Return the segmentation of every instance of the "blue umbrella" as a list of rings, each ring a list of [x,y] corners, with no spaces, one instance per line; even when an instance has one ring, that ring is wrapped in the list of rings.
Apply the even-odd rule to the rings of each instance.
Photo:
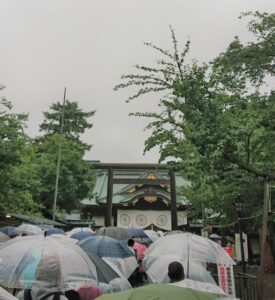
[[[46,236],[49,236],[55,234],[60,234],[65,235],[65,233],[62,229],[56,228],[50,228],[45,231],[46,232]]]
[[[116,240],[107,236],[92,236],[94,237],[89,237],[78,242],[78,245],[86,252],[91,252],[99,256],[100,257],[106,257],[125,258],[129,257],[134,256],[134,254],[128,247],[126,243],[122,241]]]
[[[12,226],[7,226],[0,228],[0,232],[1,232],[9,236],[18,235],[17,230],[16,232],[16,227]]]
[[[147,239],[149,238],[144,232],[142,229],[131,227],[132,228],[128,228],[128,230],[132,235],[135,238],[147,238]]]
[[[72,235],[71,236],[72,239],[76,239],[80,241],[81,240],[85,239],[85,238],[94,236],[95,234],[91,232],[85,231],[81,231],[77,232]]]

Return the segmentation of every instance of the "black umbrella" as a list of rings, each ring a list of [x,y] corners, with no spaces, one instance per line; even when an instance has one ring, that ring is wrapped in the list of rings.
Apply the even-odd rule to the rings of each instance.
[[[120,276],[103,260],[98,256],[95,254],[90,252],[86,252],[89,257],[92,261],[96,267],[98,280],[99,282],[108,283],[114,279],[116,278],[120,278]]]

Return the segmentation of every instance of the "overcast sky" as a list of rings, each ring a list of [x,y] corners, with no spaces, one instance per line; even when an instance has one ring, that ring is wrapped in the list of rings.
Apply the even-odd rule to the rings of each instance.
[[[120,82],[120,75],[134,71],[133,66],[137,63],[152,64],[157,57],[155,52],[144,46],[142,42],[152,42],[164,48],[171,48],[169,23],[175,28],[179,44],[183,46],[187,39],[191,38],[191,49],[190,58],[197,58],[201,61],[206,61],[221,53],[236,34],[246,41],[250,38],[246,28],[246,21],[237,19],[241,12],[252,10],[274,12],[275,0],[66,0],[0,0],[0,80],[6,87],[3,93],[13,103],[15,112],[29,112],[29,119],[27,133],[31,136],[38,135],[38,126],[43,120],[42,112],[48,110],[51,103],[62,99],[64,86],[67,86],[67,98],[72,101],[77,101],[83,110],[97,110],[96,114],[92,121],[95,126],[84,135],[85,141],[94,145],[86,158],[106,162],[158,162],[158,151],[152,151],[143,156],[144,141],[149,134],[143,131],[147,121],[128,116],[129,112],[142,111],[155,111],[157,103],[157,96],[145,97],[129,104],[124,103],[126,98],[133,90],[113,92],[113,87]]]

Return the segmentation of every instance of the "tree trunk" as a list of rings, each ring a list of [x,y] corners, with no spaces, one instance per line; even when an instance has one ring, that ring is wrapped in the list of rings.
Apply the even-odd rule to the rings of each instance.
[[[264,192],[263,213],[263,220],[261,236],[261,251],[260,264],[260,268],[258,282],[258,300],[262,300],[263,298],[264,284],[265,264],[265,246],[267,235],[267,226],[268,214],[269,198],[270,194],[269,193],[270,189],[270,185],[269,178],[265,176],[264,181]]]

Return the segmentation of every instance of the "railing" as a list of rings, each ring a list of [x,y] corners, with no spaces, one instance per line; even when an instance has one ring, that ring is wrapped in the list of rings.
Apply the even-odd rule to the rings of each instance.
[[[236,294],[236,298],[238,298],[242,300],[257,300],[258,294],[257,277],[249,274],[239,273],[238,274],[234,274],[235,288]],[[218,282],[218,276],[214,275],[215,280]]]
[[[258,294],[257,277],[249,274],[239,273],[238,274],[234,276],[235,282],[236,294],[237,298],[239,298],[242,300],[257,300]]]

